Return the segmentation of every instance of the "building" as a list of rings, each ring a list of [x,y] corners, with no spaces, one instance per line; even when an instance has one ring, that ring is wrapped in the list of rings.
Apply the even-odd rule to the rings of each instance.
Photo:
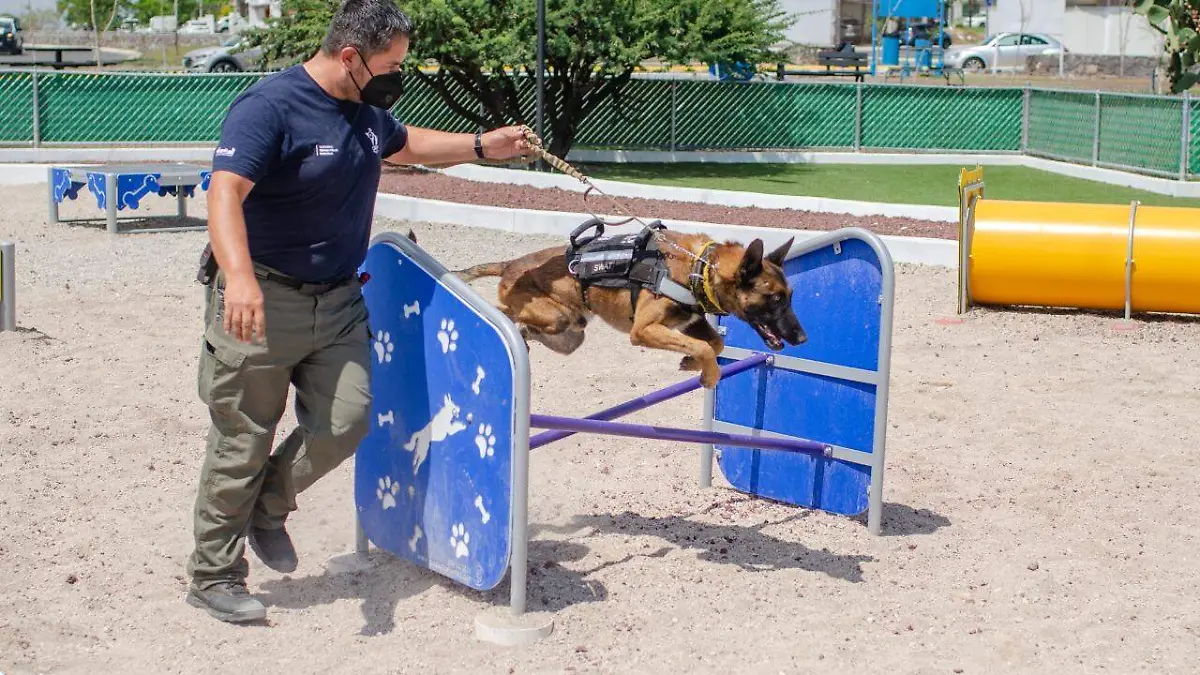
[[[1144,16],[1134,13],[1124,0],[994,0],[988,19],[988,32],[1036,32],[1049,34],[1063,41],[1069,52],[1086,55],[1131,56],[1159,56],[1162,52],[1163,36],[1151,26]]]
[[[832,47],[847,39],[856,44],[868,44],[870,40],[870,20],[872,8],[872,0],[780,0],[779,4],[782,10],[797,19],[785,35],[789,41],[802,45],[824,47]]]
[[[237,13],[246,18],[247,22],[250,26],[259,27],[265,26],[267,19],[280,16],[281,12],[281,0],[236,0]]]

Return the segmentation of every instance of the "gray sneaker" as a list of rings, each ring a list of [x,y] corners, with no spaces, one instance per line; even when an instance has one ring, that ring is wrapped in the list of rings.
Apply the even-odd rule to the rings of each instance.
[[[187,604],[207,610],[213,616],[223,621],[236,623],[263,620],[266,616],[266,610],[263,604],[251,596],[243,582],[228,581],[219,583],[205,590],[200,590],[194,585],[190,587],[186,598]]]
[[[285,573],[293,572],[297,566],[297,555],[289,536],[284,528],[270,529],[264,529],[251,526],[248,539],[251,548],[259,559],[270,568],[278,572]]]

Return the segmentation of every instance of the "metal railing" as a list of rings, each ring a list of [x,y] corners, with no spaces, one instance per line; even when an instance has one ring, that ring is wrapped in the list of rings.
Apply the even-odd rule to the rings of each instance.
[[[594,149],[795,151],[802,150],[993,153],[1016,153],[1186,180],[1200,173],[1200,101],[1179,97],[1026,88],[938,87],[898,84],[828,83],[755,81],[736,82],[672,79],[633,79],[618,99],[602,102],[580,125],[574,147]],[[112,72],[96,73],[7,70],[0,74],[0,146],[192,145],[216,143],[228,104],[266,73],[190,74]],[[453,131],[471,131],[476,125],[453,112],[437,91],[420,80],[411,80],[395,112],[405,123]],[[518,79],[519,112],[526,121],[534,118],[535,92],[532,80]],[[462,91],[449,92],[463,105],[473,105]],[[553,90],[547,94],[548,105],[557,102]]]

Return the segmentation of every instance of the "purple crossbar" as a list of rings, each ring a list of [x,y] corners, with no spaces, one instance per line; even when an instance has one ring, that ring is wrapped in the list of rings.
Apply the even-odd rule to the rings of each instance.
[[[824,444],[807,440],[760,437],[635,424],[534,414],[530,423],[532,428],[554,429],[619,436],[741,447],[815,453],[824,454],[829,447]]]
[[[699,376],[692,378],[588,416],[587,420],[608,421],[652,406],[695,390],[701,387]],[[762,365],[768,360],[769,355],[760,353],[728,364],[721,368],[722,378],[738,374]],[[556,430],[543,432],[530,438],[529,448],[532,450],[570,436],[576,432]]]

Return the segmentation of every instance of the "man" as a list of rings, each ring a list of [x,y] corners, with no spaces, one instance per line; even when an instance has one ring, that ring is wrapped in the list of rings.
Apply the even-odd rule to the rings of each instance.
[[[224,122],[208,194],[208,229],[217,270],[209,284],[198,379],[199,395],[209,408],[211,423],[194,512],[195,547],[187,565],[192,581],[186,601],[228,622],[265,619],[265,607],[247,592],[243,536],[264,564],[282,573],[294,570],[298,560],[284,524],[297,495],[351,456],[369,428],[369,328],[357,271],[366,257],[382,158],[401,164],[447,164],[522,156],[528,147],[518,126],[480,134],[453,134],[403,125],[389,111],[399,94],[399,69],[406,56],[413,26],[391,0],[348,0],[338,9],[319,52],[306,62],[264,78],[235,99]],[[285,409],[289,385],[294,385],[298,427],[271,452],[276,426]]]

